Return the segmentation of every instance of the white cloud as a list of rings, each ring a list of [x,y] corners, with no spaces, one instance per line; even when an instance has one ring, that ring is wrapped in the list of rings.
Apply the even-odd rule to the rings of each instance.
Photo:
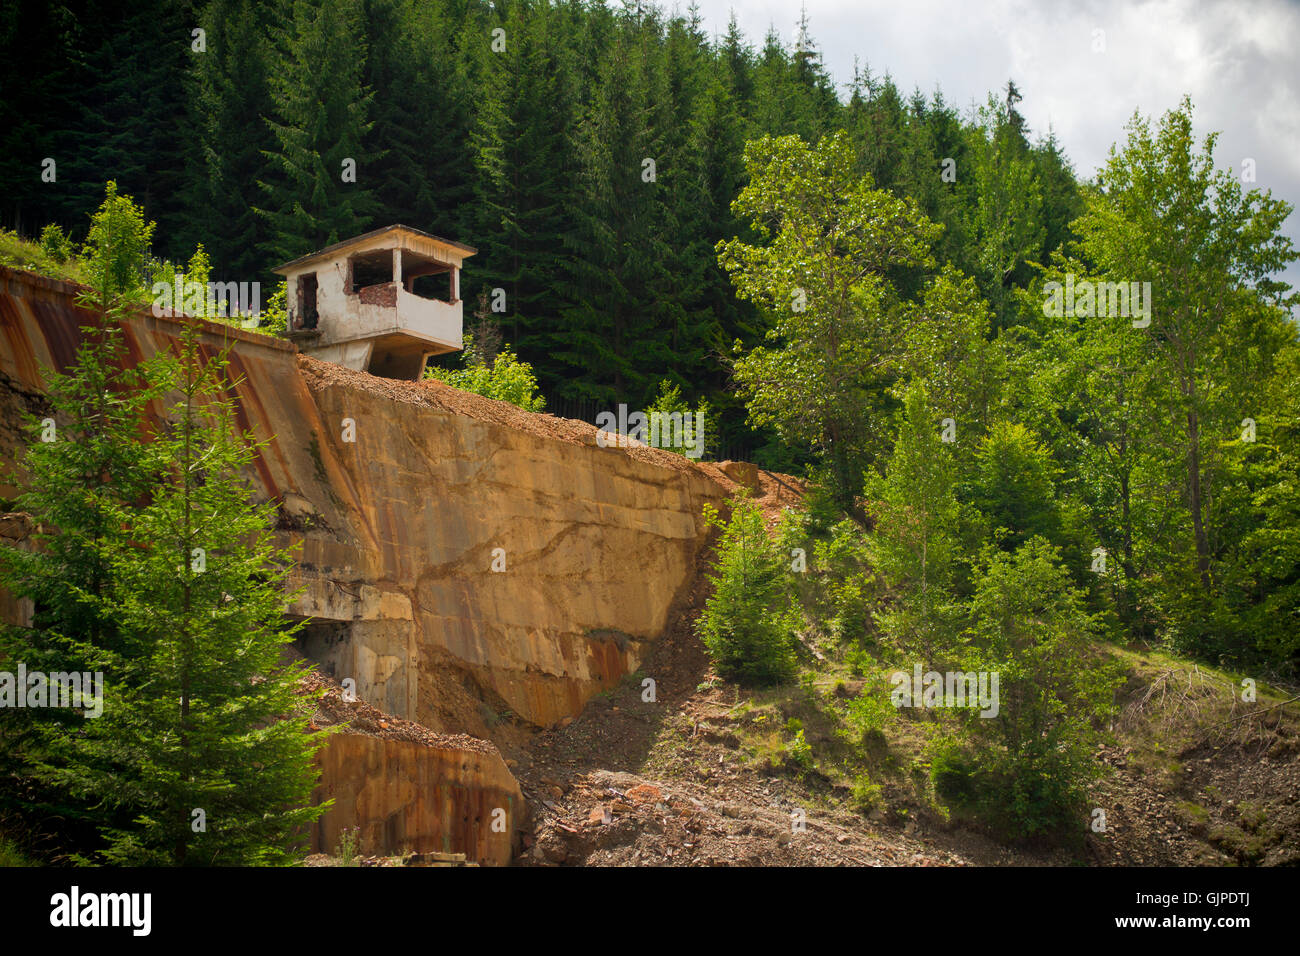
[[[1300,207],[1300,73],[1292,63],[1300,42],[1300,6],[1280,0],[1201,0],[1152,0],[1137,3],[1109,0],[1034,3],[1015,0],[954,4],[947,0],[806,0],[810,29],[831,75],[841,85],[850,80],[856,55],[876,73],[889,72],[905,95],[917,87],[928,94],[939,86],[948,102],[962,108],[981,103],[1011,77],[1024,96],[1020,109],[1035,132],[1045,133],[1050,122],[1081,176],[1092,176],[1136,109],[1157,118],[1189,94],[1193,101],[1198,132],[1221,131],[1216,154],[1220,164],[1238,169],[1244,156],[1257,160],[1258,186]],[[731,9],[750,42],[759,47],[770,24],[791,44],[800,15],[800,3],[768,0],[697,0],[707,30],[724,33]],[[1106,52],[1093,53],[1093,30],[1105,30]],[[1293,239],[1300,234],[1300,213],[1293,213],[1286,226]],[[1300,287],[1300,262],[1287,273],[1292,284]]]

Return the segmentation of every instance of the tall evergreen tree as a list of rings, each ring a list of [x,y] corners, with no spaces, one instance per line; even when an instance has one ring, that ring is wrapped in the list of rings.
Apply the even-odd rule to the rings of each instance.
[[[258,183],[273,175],[268,153],[277,143],[271,129],[257,118],[267,116],[272,108],[270,77],[276,63],[262,21],[269,11],[255,0],[211,0],[200,19],[206,32],[207,52],[194,57],[192,88],[193,105],[202,133],[196,148],[190,152],[189,227],[181,230],[188,248],[204,243],[219,273],[256,278],[277,263],[267,261],[264,250],[272,239],[268,220],[254,211],[261,198]]]
[[[492,313],[525,360],[535,363],[545,382],[558,384],[564,368],[551,354],[565,342],[555,317],[572,300],[563,284],[563,237],[573,230],[572,208],[580,198],[574,190],[576,167],[572,150],[576,126],[577,94],[567,21],[545,3],[535,10],[516,3],[504,22],[505,50],[487,52],[481,97],[470,142],[475,169],[474,240],[479,250],[472,279],[489,297],[490,308],[500,304],[504,311]],[[493,292],[501,288],[504,299]]]
[[[656,317],[672,279],[665,269],[667,242],[673,231],[659,178],[663,131],[649,122],[652,104],[650,64],[630,31],[623,31],[603,58],[600,85],[577,133],[582,199],[575,209],[577,228],[567,245],[570,275],[578,301],[564,311],[564,345],[553,356],[572,368],[586,369],[588,374],[571,376],[561,394],[582,395],[606,402],[635,401],[650,394],[656,380],[640,370],[648,367],[661,371],[670,363],[665,344],[656,333]],[[638,30],[654,29],[642,21]]]
[[[362,82],[366,54],[360,0],[294,0],[292,20],[277,32],[272,79],[275,118],[267,120],[278,144],[270,154],[274,170],[261,184],[265,198],[260,210],[273,227],[263,251],[271,260],[282,261],[366,231],[377,208],[374,193],[378,184],[368,163],[381,157],[363,152],[373,95]]]
[[[104,681],[88,719],[57,712],[20,738],[25,771],[99,832],[103,860],[125,864],[263,863],[290,860],[302,828],[324,809],[307,806],[317,773],[312,763],[320,735],[311,733],[295,689],[302,665],[282,666],[279,656],[292,634],[282,626],[286,556],[273,545],[270,505],[252,503],[252,490],[241,476],[257,453],[251,437],[235,432],[225,353],[205,359],[198,320],[187,320],[178,358],[159,357],[129,369],[120,324],[138,291],[140,257],[151,232],[136,207],[112,188],[91,229],[87,269],[96,291],[85,300],[98,314],[69,371],[49,373],[54,423],[34,423],[35,441],[26,454],[23,504],[39,528],[37,549],[5,553],[3,584],[38,608],[31,627],[5,632],[5,655],[51,671],[99,673]],[[147,412],[180,394],[161,422]]]

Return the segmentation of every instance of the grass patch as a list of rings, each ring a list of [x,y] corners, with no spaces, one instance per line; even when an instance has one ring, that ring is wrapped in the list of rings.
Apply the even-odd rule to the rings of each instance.
[[[21,238],[15,233],[0,229],[0,265],[31,271],[51,278],[85,283],[84,271],[80,262],[75,258],[71,258],[64,262],[59,262],[42,248],[41,244]]]
[[[6,868],[15,867],[29,867],[37,865],[34,861],[27,857],[16,843],[4,836],[0,835],[0,867]]]

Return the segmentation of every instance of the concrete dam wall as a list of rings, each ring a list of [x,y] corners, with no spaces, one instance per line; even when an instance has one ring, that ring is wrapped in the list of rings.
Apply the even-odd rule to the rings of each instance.
[[[578,713],[587,699],[635,670],[690,589],[707,536],[702,505],[721,502],[736,484],[716,467],[645,447],[599,447],[592,425],[530,413],[433,382],[394,382],[307,358],[281,339],[204,321],[203,346],[214,351],[230,344],[239,425],[267,443],[248,478],[280,511],[278,539],[301,547],[296,585],[304,590],[286,612],[306,621],[299,649],[334,680],[354,679],[358,696],[373,707],[441,732],[491,737],[495,718],[506,711],[535,727]],[[24,441],[20,412],[42,410],[45,368],[64,369],[73,361],[81,327],[93,319],[75,304],[75,285],[0,267],[0,453],[12,463]],[[177,347],[181,320],[138,314],[124,324],[131,361]],[[383,759],[359,742],[373,768],[397,759],[415,789],[424,778],[409,766],[410,754]],[[504,792],[495,763],[490,788]],[[14,498],[17,489],[0,484],[0,498]],[[0,612],[18,613],[11,603],[0,603]]]

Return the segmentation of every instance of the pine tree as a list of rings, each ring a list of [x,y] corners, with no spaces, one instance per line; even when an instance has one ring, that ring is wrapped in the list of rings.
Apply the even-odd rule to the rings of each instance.
[[[366,231],[376,209],[373,191],[377,183],[366,164],[381,157],[363,153],[373,95],[361,82],[366,50],[360,19],[360,0],[295,0],[292,21],[277,33],[271,73],[276,118],[267,120],[278,144],[271,154],[275,169],[261,184],[265,201],[260,210],[273,227],[263,251],[266,256],[280,262]]]
[[[460,36],[461,24],[451,18],[447,4],[398,0],[366,0],[364,21],[367,38],[364,85],[373,92],[372,125],[364,140],[367,180],[376,184],[375,197],[382,211],[376,213],[378,222],[401,222],[450,238],[460,237],[470,223],[466,215],[473,177],[466,161],[471,120],[471,89],[464,56],[456,47],[457,40],[468,46],[489,39]]]
[[[730,516],[724,521],[710,505],[705,505],[704,518],[721,532],[713,572],[707,576],[714,590],[695,626],[720,675],[750,685],[778,684],[789,680],[795,672],[795,630],[799,617],[793,606],[785,560],[769,537],[760,508],[743,493],[732,500]]]
[[[207,52],[195,56],[191,92],[193,110],[202,131],[199,148],[191,151],[189,200],[192,209],[182,236],[183,248],[204,243],[220,273],[253,278],[263,275],[271,265],[263,251],[271,239],[269,222],[253,210],[262,197],[258,184],[273,173],[267,154],[277,143],[272,131],[262,120],[272,109],[270,82],[273,64],[269,40],[259,20],[270,12],[255,0],[212,0],[203,12],[202,25],[206,32]]]
[[[110,608],[115,556],[132,548],[131,531],[118,520],[123,509],[147,496],[153,483],[151,454],[139,437],[140,420],[162,393],[147,367],[127,368],[127,344],[120,324],[139,292],[141,261],[154,229],[128,197],[117,195],[116,183],[109,183],[104,202],[93,218],[85,255],[90,290],[80,295],[78,304],[92,316],[69,368],[45,371],[50,414],[27,422],[31,439],[12,482],[23,489],[16,505],[34,524],[30,550],[6,547],[0,554],[0,584],[16,598],[30,600],[35,610],[29,627],[4,629],[0,657],[45,673],[77,673],[112,667],[138,648]],[[3,789],[5,801],[19,800],[9,808],[43,827],[46,819],[64,820],[65,839],[95,841],[98,826],[128,822],[134,805],[127,799],[105,806],[103,796],[117,791],[82,792],[64,785],[54,752],[86,730],[88,720],[75,711],[52,708],[5,711],[3,752],[11,786]]]
[[[1014,298],[1009,291],[1013,286],[1026,286],[1030,273],[1028,262],[1041,254],[1045,233],[1042,221],[1042,198],[1033,160],[1023,134],[1023,121],[1013,108],[1020,96],[1011,83],[1006,104],[991,100],[980,113],[980,122],[969,133],[972,174],[962,182],[968,209],[967,231],[973,245],[975,277],[994,311],[999,329],[1011,324],[1015,313]]]
[[[87,26],[66,7],[50,5],[43,0],[17,0],[0,7],[0,184],[0,225],[27,235],[35,235],[43,224],[58,222],[67,227],[83,225],[85,208],[76,204],[82,196],[67,161],[72,155],[60,148],[72,140],[70,129],[79,111],[77,96],[84,90],[83,78],[75,63],[75,47],[78,35]],[[42,181],[44,159],[56,159],[55,173],[63,172],[54,182]]]
[[[258,451],[250,436],[236,433],[225,351],[204,359],[198,320],[186,320],[179,359],[161,356],[128,369],[120,324],[138,293],[140,255],[152,232],[134,205],[111,188],[91,228],[87,269],[97,291],[84,302],[98,314],[70,371],[49,373],[55,440],[34,442],[25,457],[23,505],[38,528],[37,549],[6,553],[2,581],[14,594],[33,600],[37,609],[31,627],[6,632],[5,655],[48,670],[99,672],[105,680],[93,720],[57,711],[22,734],[23,769],[50,802],[70,809],[103,838],[97,854],[109,862],[132,864],[263,863],[290,860],[302,828],[323,810],[307,806],[317,773],[312,761],[320,736],[307,731],[307,717],[295,692],[300,667],[280,664],[282,648],[293,636],[282,624],[288,556],[273,545],[270,505],[253,503],[251,488],[242,477]],[[161,420],[147,413],[179,393],[179,400]],[[50,424],[33,422],[35,434]]]
[[[83,782],[102,787],[111,780],[142,809],[129,827],[109,828],[107,859],[119,863],[247,865],[288,862],[295,857],[294,841],[325,808],[308,806],[318,774],[312,760],[323,736],[308,729],[308,713],[295,689],[306,665],[280,663],[284,646],[292,641],[293,629],[284,627],[285,585],[293,561],[273,540],[274,505],[255,502],[252,488],[242,476],[260,449],[252,436],[236,431],[227,351],[202,358],[198,320],[188,319],[169,383],[180,394],[166,425],[152,436],[160,483],[145,507],[124,512],[140,545],[115,557],[111,606],[116,617],[146,651],[125,661],[112,706],[73,752],[112,756],[120,765],[113,774]]]
[[[543,7],[527,13],[524,5],[515,5],[504,22],[506,50],[486,53],[482,93],[471,141],[475,172],[474,241],[479,250],[472,279],[505,311],[493,313],[526,360],[534,362],[544,381],[558,383],[566,368],[551,355],[563,346],[555,318],[572,299],[562,282],[565,236],[573,229],[572,207],[580,199],[574,187],[576,169],[572,155],[577,93],[567,24],[559,12]]]
[[[1049,129],[1048,135],[1035,147],[1033,153],[1042,195],[1042,212],[1044,232],[1044,243],[1041,261],[1047,261],[1058,248],[1074,239],[1070,224],[1084,208],[1072,167],[1056,138],[1054,130]]]
[[[1034,538],[1014,553],[987,552],[970,605],[971,625],[966,635],[973,647],[965,669],[998,673],[997,711],[987,716],[967,712],[965,724],[976,751],[977,778],[986,808],[1018,832],[1035,833],[1078,824],[1088,784],[1101,773],[1095,753],[1103,720],[1114,713],[1114,692],[1124,682],[1119,664],[1098,660],[1090,645],[1096,626],[1084,608],[1082,593],[1072,586],[1058,553],[1040,538]]]
[[[576,304],[563,310],[563,340],[552,356],[576,371],[561,393],[613,403],[646,397],[658,379],[641,369],[663,370],[669,363],[667,348],[656,331],[671,279],[665,267],[672,225],[657,167],[662,155],[662,131],[650,121],[653,76],[643,46],[626,26],[601,62],[601,82],[576,134],[581,168],[579,181],[582,198],[575,208],[576,228],[568,243],[567,273],[574,290]],[[652,21],[638,29],[656,29]]]

